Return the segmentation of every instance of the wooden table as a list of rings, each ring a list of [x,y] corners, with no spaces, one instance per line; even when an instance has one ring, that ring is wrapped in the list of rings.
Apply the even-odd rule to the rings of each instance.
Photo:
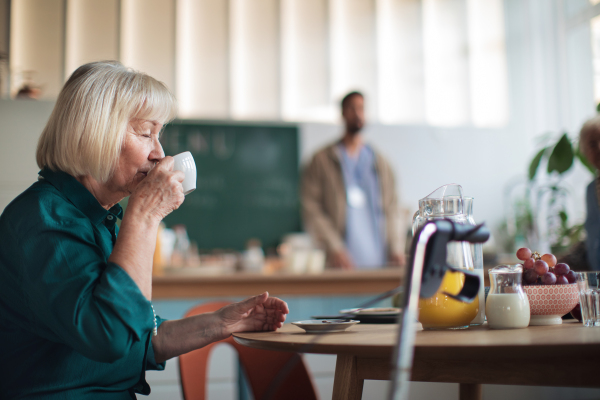
[[[207,275],[200,273],[198,269],[183,270],[177,274],[153,277],[153,299],[159,299],[190,298],[224,296],[248,296],[267,291],[272,295],[323,295],[327,296],[342,295],[354,295],[382,293],[401,285],[401,268],[384,268],[379,270],[353,271],[329,270],[319,274],[307,274],[277,273],[267,274],[238,272],[229,274],[215,275]]]
[[[426,382],[448,382],[460,384],[460,399],[481,399],[481,384],[496,384],[574,387],[600,387],[600,372],[597,367],[600,356],[600,328],[584,328],[581,323],[566,322],[562,325],[529,327],[525,329],[503,330],[491,330],[485,325],[460,331],[417,331],[415,346],[415,354],[411,380]],[[240,344],[261,349],[337,355],[333,394],[333,400],[361,399],[364,379],[389,380],[391,372],[391,355],[396,342],[397,328],[395,324],[381,325],[357,324],[345,332],[316,335],[304,333],[300,328],[287,324],[277,332],[242,333],[234,334],[234,339]]]

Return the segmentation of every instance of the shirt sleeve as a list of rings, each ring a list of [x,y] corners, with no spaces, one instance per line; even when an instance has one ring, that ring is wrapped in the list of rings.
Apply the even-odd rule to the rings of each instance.
[[[21,280],[32,330],[46,339],[67,345],[89,358],[101,362],[113,362],[128,354],[130,348],[154,327],[154,321],[150,302],[143,296],[136,283],[119,265],[107,262],[95,239],[96,232],[90,222],[83,217],[43,224],[26,235],[20,235]]]
[[[593,271],[594,270],[599,270],[600,268],[598,264],[600,257],[600,213],[598,207],[598,203],[596,191],[596,179],[588,185],[586,192],[586,203],[587,213],[585,223],[585,228],[587,233],[586,240],[586,249],[589,263]]]
[[[147,354],[145,370],[153,370],[164,371],[166,364],[166,362],[158,363],[156,361],[151,339],[150,342]],[[157,315],[156,320],[158,328],[165,320]]]
[[[312,160],[302,173],[301,186],[301,206],[305,229],[319,242],[325,245],[327,252],[333,252],[346,249],[344,240],[337,231],[330,217],[325,214],[323,207],[323,202],[322,177],[323,169],[316,156]]]

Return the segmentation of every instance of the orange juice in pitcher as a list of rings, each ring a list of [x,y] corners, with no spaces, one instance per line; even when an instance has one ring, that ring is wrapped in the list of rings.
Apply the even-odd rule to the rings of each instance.
[[[419,300],[419,320],[425,330],[446,329],[461,329],[468,328],[470,323],[477,314],[479,310],[479,297],[470,303],[465,303],[454,299],[443,293],[446,292],[454,295],[459,293],[464,284],[465,278],[464,273],[447,271],[439,288],[435,295],[430,298]]]
[[[479,296],[472,303],[463,303],[443,293],[445,292],[456,296],[461,290],[465,281],[465,275],[460,272],[447,271],[437,292],[432,297],[419,300],[419,320],[425,329],[459,329],[468,328],[471,322],[479,311]],[[449,220],[455,224],[471,225],[465,212],[465,199],[462,193],[462,187],[457,184],[448,184],[442,186],[424,198],[419,200],[419,209],[413,216],[413,236],[423,226],[430,221],[441,219]],[[474,261],[469,242],[451,241],[446,245],[446,263],[457,270],[474,272]]]

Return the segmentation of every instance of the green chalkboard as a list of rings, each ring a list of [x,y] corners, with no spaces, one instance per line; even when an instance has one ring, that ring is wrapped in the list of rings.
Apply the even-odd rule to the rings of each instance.
[[[201,250],[224,249],[243,250],[250,237],[260,239],[264,248],[276,247],[285,233],[296,232],[300,229],[298,128],[294,125],[242,124],[228,124],[197,121],[176,120],[165,127],[161,140],[166,155],[174,155],[184,151],[190,151],[194,157],[197,168],[197,189],[188,195],[180,208],[165,218],[164,222],[168,227],[178,224],[185,224],[191,240],[195,241]]]

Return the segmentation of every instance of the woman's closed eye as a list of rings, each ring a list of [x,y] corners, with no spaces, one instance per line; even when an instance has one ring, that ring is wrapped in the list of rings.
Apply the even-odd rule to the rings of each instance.
[[[155,134],[159,138],[162,125],[153,121],[145,120],[138,120],[140,119],[132,121],[131,127],[133,131],[136,135],[141,136],[145,138],[152,139]]]
[[[139,126],[135,131],[138,135],[147,138],[151,138],[153,133],[153,131],[151,127],[145,126]],[[142,124],[145,125],[147,124]]]

